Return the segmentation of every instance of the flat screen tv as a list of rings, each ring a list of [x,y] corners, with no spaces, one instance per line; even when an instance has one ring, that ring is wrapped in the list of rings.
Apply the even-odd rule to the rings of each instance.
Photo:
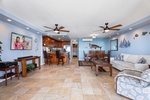
[[[11,35],[11,43],[10,47],[11,45],[10,49],[13,50],[31,50],[32,48],[32,38],[31,37],[16,33],[12,32]]]

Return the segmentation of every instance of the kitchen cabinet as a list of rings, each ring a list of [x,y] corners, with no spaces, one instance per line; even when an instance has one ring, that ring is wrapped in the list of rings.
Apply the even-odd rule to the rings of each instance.
[[[43,46],[48,47],[54,47],[63,48],[64,45],[70,45],[70,42],[68,41],[58,41],[51,38],[47,36],[43,36]]]

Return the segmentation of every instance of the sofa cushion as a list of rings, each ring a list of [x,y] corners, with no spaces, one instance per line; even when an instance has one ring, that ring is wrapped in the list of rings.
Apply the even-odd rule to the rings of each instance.
[[[143,57],[137,62],[140,64],[145,64],[146,63],[146,59]]]
[[[143,71],[147,70],[149,68],[148,64],[134,64],[134,67],[136,70]]]
[[[134,64],[134,63],[122,61],[113,60],[112,63],[113,64],[115,64],[116,66],[116,64],[123,67],[124,68],[133,68]]]
[[[143,72],[141,75],[141,78],[149,82],[150,82],[150,69],[148,69],[144,71]],[[142,81],[141,80],[141,85],[145,87],[149,85],[150,85],[149,83]]]
[[[129,55],[126,61],[134,63],[137,63],[138,57],[138,55]]]

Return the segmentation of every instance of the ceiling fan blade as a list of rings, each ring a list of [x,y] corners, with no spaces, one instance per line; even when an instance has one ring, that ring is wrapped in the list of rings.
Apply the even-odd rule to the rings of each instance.
[[[47,30],[44,32],[50,32],[54,30],[52,30]]]
[[[43,27],[50,29],[54,29],[53,28],[46,26]]]
[[[57,29],[60,30],[64,28],[65,27],[61,26]]]
[[[58,31],[65,32],[71,32],[68,30],[60,30]]]
[[[98,26],[101,28],[106,28],[103,26]]]
[[[113,28],[109,29],[110,30],[121,30],[119,29],[111,29]]]
[[[110,29],[122,26],[123,25],[120,24],[113,26],[108,29]]]

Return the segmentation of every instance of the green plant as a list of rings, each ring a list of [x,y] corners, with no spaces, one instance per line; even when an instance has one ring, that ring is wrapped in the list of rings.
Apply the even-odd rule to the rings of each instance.
[[[27,66],[27,70],[29,70],[29,71],[35,68],[35,65],[33,64],[28,64]]]
[[[0,55],[2,52],[2,47],[1,46],[2,42],[0,40]],[[0,57],[0,61],[2,61],[1,58],[1,54]]]

